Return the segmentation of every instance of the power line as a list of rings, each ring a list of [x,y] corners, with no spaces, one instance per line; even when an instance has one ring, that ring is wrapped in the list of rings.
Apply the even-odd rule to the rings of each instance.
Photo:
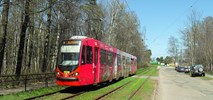
[[[126,0],[124,0],[129,10],[131,11],[131,10]]]

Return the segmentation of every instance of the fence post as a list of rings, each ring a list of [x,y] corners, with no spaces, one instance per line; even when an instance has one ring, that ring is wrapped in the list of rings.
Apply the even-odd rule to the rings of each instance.
[[[45,75],[45,87],[48,87],[48,78],[47,75]],[[45,73],[46,74],[46,73]]]
[[[27,75],[25,75],[25,80],[24,78],[25,82],[24,80],[25,87],[25,91],[27,91]]]

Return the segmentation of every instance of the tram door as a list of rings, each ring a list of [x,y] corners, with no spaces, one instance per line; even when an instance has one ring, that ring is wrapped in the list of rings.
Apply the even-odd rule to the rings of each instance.
[[[93,84],[94,76],[93,61],[93,47],[89,45],[87,45],[86,48],[86,65],[87,65],[84,70],[86,71],[84,72],[88,73],[84,76],[87,77],[89,78],[85,80],[88,80],[88,84]]]
[[[97,83],[99,78],[98,71],[98,51],[99,51],[98,47],[95,47],[94,58],[94,83]]]

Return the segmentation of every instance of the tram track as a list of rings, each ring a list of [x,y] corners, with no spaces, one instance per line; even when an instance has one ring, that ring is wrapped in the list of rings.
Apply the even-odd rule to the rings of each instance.
[[[85,91],[78,93],[67,97],[60,99],[62,100],[66,100],[71,99],[75,97],[83,94],[87,92]]]
[[[110,91],[106,93],[101,95],[101,96],[96,97],[95,100],[99,100],[107,96],[108,95],[109,95],[115,92],[116,91],[117,91],[128,84],[132,82],[133,81],[130,81],[126,83]]]
[[[140,87],[135,90],[130,96],[128,99],[129,100],[130,100],[137,94],[139,90],[143,89],[146,82],[150,79],[151,75],[149,75],[140,86]]]
[[[30,100],[41,99],[45,99],[51,97],[49,98],[54,97],[55,97],[56,95],[57,99],[64,100],[66,100],[74,98],[84,94],[88,92],[89,91],[91,91],[96,90],[102,88],[111,84],[112,83],[103,83],[102,85],[98,86],[90,86],[74,87],[69,87],[65,89],[58,91],[53,92],[41,95],[28,98],[24,99],[25,100]],[[64,95],[66,96],[62,97],[59,96],[63,94],[66,94]]]
[[[56,97],[61,100],[65,100],[72,99],[76,98],[76,99],[82,95],[82,96],[90,91],[97,90],[103,87],[107,86],[107,85],[103,85],[103,86],[96,88],[98,87],[91,87],[93,88],[89,87],[89,89],[87,86],[85,90],[85,87],[81,88],[76,88],[70,87],[66,89],[50,93],[37,96],[33,97],[31,97],[23,100],[30,100],[41,99]],[[138,91],[143,89],[145,84],[146,84],[146,82],[151,78],[153,71],[152,73],[152,69],[148,70],[146,70],[146,71],[140,74],[139,73],[137,77],[140,77],[146,74],[147,75],[148,75],[142,83],[135,83],[138,84],[138,88],[134,89],[130,94],[129,92],[128,100],[131,100],[138,92]],[[123,89],[121,88],[123,88],[128,85],[128,84],[133,82],[133,80],[131,80],[125,83],[120,86],[118,86],[115,88],[106,93],[102,94],[99,96],[93,98],[93,99],[98,100],[108,98],[109,95],[109,98],[111,94],[116,93],[118,92],[115,92]],[[61,94],[65,96],[60,96]],[[71,94],[66,94],[69,93]],[[107,84],[109,85],[111,84]]]
[[[25,100],[32,100],[40,98],[47,96],[53,95],[59,92],[60,91],[55,91],[57,92],[53,92],[41,95],[28,98],[24,99]]]
[[[24,99],[25,100],[29,100],[42,99],[42,100],[51,97],[49,98],[54,97],[55,97],[56,95],[57,99],[64,100],[75,97],[82,94],[87,92],[86,90],[91,88],[89,87],[67,87],[67,88],[57,91],[56,91],[49,93],[36,96]],[[65,95],[65,97],[62,97],[61,99],[60,95]]]
[[[61,93],[61,91],[55,91],[57,92],[53,92],[41,95],[28,98],[24,99],[25,100],[30,100],[43,99],[43,98],[55,95],[60,95]],[[65,100],[73,98],[82,94],[86,93],[86,91],[81,91],[83,92],[79,92],[74,94],[70,94],[70,96],[67,96],[63,98],[60,98],[60,100]]]
[[[150,79],[153,73],[152,70],[146,70],[146,71],[141,74],[140,73],[138,77],[142,76],[142,74],[144,75],[145,74],[149,74],[147,78],[143,81],[137,89],[133,92],[132,93],[129,97],[128,100],[130,100],[137,94],[139,90],[143,89],[148,80]],[[108,97],[106,96],[108,96],[113,93],[114,93],[124,87],[128,84],[132,82],[133,81],[130,81],[125,84],[123,84],[123,85],[116,88],[100,96],[96,98],[94,99],[96,100],[98,100],[103,99]]]
[[[139,90],[142,90],[149,79],[150,79],[154,72],[152,71],[155,69],[151,69],[146,71],[142,74],[147,74],[148,73],[149,74],[147,78],[146,77],[143,83],[141,83],[141,85],[129,96],[128,100],[130,100],[137,94]]]

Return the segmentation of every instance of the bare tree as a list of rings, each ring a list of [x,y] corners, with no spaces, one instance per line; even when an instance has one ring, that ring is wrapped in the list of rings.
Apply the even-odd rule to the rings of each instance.
[[[140,33],[138,30],[139,24],[137,18],[137,16],[133,13],[135,12],[128,12],[126,9],[126,5],[118,0],[112,0],[109,4],[108,10],[106,14],[105,15],[105,32],[107,35],[105,39],[105,42],[121,50],[132,54],[136,56],[137,56],[138,65],[141,66],[147,65],[149,62],[150,61],[151,51],[147,50],[147,49],[144,42],[142,37],[140,36],[144,33]],[[140,56],[143,55],[145,56]]]
[[[28,27],[29,19],[30,19],[29,16],[29,8],[31,0],[25,0],[25,1],[24,5],[25,3],[24,13],[22,13],[24,17],[23,18],[22,17],[23,21],[21,24],[21,28],[20,39],[18,53],[17,61],[16,70],[16,75],[20,76],[19,75],[21,74],[22,64],[23,60],[22,62],[24,51],[24,49],[23,49],[25,45],[25,41],[26,31]]]
[[[212,41],[213,35],[213,28],[212,30],[213,24],[213,17],[206,17],[203,22],[202,21],[201,27],[200,29],[202,34],[200,35],[198,45],[199,43],[199,48],[197,48],[201,50],[199,50],[201,53],[202,57],[199,58],[203,58],[202,64],[203,63],[205,63],[206,66],[210,68],[206,69],[211,71],[213,70],[212,66],[213,68],[213,50],[212,52],[213,48],[213,39]]]
[[[193,65],[197,63],[200,63],[201,57],[199,57],[201,54],[199,48],[199,43],[198,43],[200,38],[203,36],[201,36],[200,23],[200,14],[196,11],[192,11],[192,13],[188,17],[189,23],[188,27],[187,27],[183,30],[181,32],[183,35],[183,41],[186,48],[186,53],[184,54],[188,54],[185,56],[189,58],[187,59],[191,59],[189,60],[191,65]]]
[[[175,62],[173,63],[178,62],[179,46],[179,43],[177,39],[175,37],[171,36],[170,37],[168,43],[168,47],[169,45],[168,49],[168,53],[169,53],[172,58],[173,56],[174,61]]]
[[[69,38],[74,35],[85,35],[105,42],[110,45],[137,56],[139,61],[141,65],[148,62],[151,52],[147,49],[143,40],[141,37],[142,33],[138,30],[139,25],[137,17],[134,13],[127,10],[125,3],[118,0],[111,0],[109,5],[102,4],[96,0],[45,0],[41,1],[35,0],[13,0],[11,5],[8,3],[3,3],[4,5],[2,12],[1,38],[0,40],[1,44],[0,69],[0,73],[3,72],[7,74],[15,74],[18,76],[22,74],[29,73],[54,72],[55,65],[57,56],[58,48],[62,39]],[[4,0],[4,2],[11,2],[11,0]],[[4,7],[8,4],[8,9],[9,10],[5,10],[7,7]],[[8,14],[5,14],[5,11],[7,11]],[[147,56],[140,56],[145,55]]]
[[[96,38],[94,39],[101,40],[103,37],[103,18],[104,16],[103,11],[101,5],[99,5],[97,4],[97,0],[88,0],[88,4],[83,5],[82,8],[85,13],[86,17],[85,15],[86,21],[85,19],[87,26],[87,30],[85,35],[89,37]]]
[[[47,14],[47,22],[46,33],[47,33],[45,37],[44,48],[43,59],[43,63],[41,71],[44,72],[46,72],[47,66],[48,68],[49,56],[49,48],[50,50],[49,43],[50,34],[51,30],[50,32],[51,28],[50,30],[51,20],[52,6],[53,0],[48,0],[49,6],[49,8]]]
[[[4,57],[5,47],[6,43],[7,33],[8,20],[9,6],[10,0],[4,0],[3,5],[4,3],[2,14],[2,19],[1,24],[2,22],[1,30],[2,30],[0,38],[0,76],[1,74],[3,63]]]

